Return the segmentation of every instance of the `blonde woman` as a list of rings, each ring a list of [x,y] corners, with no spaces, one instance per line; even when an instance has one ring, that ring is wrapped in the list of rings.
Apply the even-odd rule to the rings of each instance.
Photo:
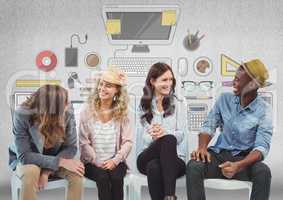
[[[13,145],[9,148],[10,158],[10,166],[15,169],[22,182],[21,197],[22,200],[37,200],[36,192],[44,189],[50,176],[57,176],[68,179],[69,184],[67,200],[77,200],[81,199],[82,191],[82,178],[84,174],[84,165],[78,160],[73,159],[77,151],[76,143],[77,139],[73,109],[69,106],[67,90],[59,86],[51,85],[45,85],[40,88],[15,111],[13,118],[13,132],[15,140]]]
[[[132,133],[128,116],[128,105],[129,99],[125,85],[125,74],[115,69],[108,69],[102,73],[94,92],[89,98],[87,103],[81,112],[80,121],[80,140],[81,159],[85,166],[86,171],[85,176],[95,181],[98,189],[98,195],[100,200],[123,200],[123,180],[127,170],[127,166],[125,160],[130,152],[132,145]]]

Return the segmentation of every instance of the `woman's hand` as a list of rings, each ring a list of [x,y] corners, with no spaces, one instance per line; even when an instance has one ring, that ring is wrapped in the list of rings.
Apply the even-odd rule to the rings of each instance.
[[[109,170],[113,170],[116,166],[116,165],[113,160],[108,160],[104,162],[102,166],[103,169],[107,170],[108,169]]]
[[[160,125],[161,124],[152,124],[149,130],[149,134],[150,134],[153,140],[155,140],[163,136],[165,131]]]
[[[60,158],[59,162],[59,166],[64,168],[70,171],[75,173],[80,176],[83,177],[85,172],[84,164],[81,161],[73,159],[68,159]]]
[[[38,191],[40,191],[44,190],[44,189],[46,186],[48,182],[49,175],[51,174],[51,171],[48,171],[42,170],[39,178],[38,185]]]

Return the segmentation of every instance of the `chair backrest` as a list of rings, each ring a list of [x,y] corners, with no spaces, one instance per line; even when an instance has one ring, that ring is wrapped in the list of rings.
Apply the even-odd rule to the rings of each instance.
[[[9,104],[10,108],[8,109],[10,109],[11,119],[13,123],[14,112],[15,110],[15,95],[13,94],[9,96]]]
[[[127,159],[127,163],[132,171],[135,172],[137,172],[136,162],[138,154],[137,155],[137,151],[139,147],[139,142],[138,144],[139,138],[139,128],[140,126],[138,116],[138,108],[139,100],[135,94],[129,94],[130,96],[130,103],[129,116],[130,118],[133,135],[133,144],[132,149],[128,158]]]
[[[71,101],[71,105],[72,105],[74,111],[74,115],[76,124],[77,142],[77,152],[75,156],[76,159],[80,159],[80,155],[79,140],[79,130],[80,114],[81,110],[83,105],[84,105],[84,101]]]
[[[17,163],[16,147],[14,142],[13,142],[9,145],[8,149],[9,153],[9,165],[12,170],[15,170]],[[9,108],[10,110],[12,125],[13,126],[15,107],[15,95],[13,94],[9,96],[9,104],[10,108]]]

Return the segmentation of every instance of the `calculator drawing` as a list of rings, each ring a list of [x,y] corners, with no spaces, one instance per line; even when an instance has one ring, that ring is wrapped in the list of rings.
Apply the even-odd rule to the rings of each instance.
[[[207,104],[190,104],[189,103],[187,112],[188,116],[188,120],[189,130],[192,131],[199,131],[203,123],[207,116],[208,108]]]

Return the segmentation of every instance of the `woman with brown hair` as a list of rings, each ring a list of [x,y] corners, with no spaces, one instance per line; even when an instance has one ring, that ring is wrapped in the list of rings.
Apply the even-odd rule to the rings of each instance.
[[[21,197],[22,200],[37,200],[37,191],[43,190],[47,183],[50,176],[55,176],[65,178],[69,181],[67,200],[78,200],[82,198],[82,178],[84,174],[84,166],[80,161],[73,159],[77,151],[77,138],[75,121],[73,111],[68,101],[68,91],[61,87],[54,85],[45,85],[41,87],[14,112],[13,123],[14,145],[15,149],[10,149],[10,163],[13,170],[15,169],[22,182]]]
[[[147,176],[150,195],[153,200],[176,200],[175,191],[176,179],[184,175],[185,171],[186,144],[185,133],[186,129],[185,120],[185,106],[182,101],[176,98],[175,94],[175,89],[176,81],[173,73],[171,67],[164,63],[156,63],[150,68],[143,91],[143,95],[140,102],[140,116],[141,128],[139,134],[143,140],[137,141],[143,143],[137,145],[143,148],[138,149],[137,167],[139,171]]]
[[[130,121],[128,115],[128,109],[129,97],[126,89],[125,74],[117,69],[112,68],[103,72],[98,82],[93,94],[89,97],[88,101],[81,113],[80,120],[80,140],[81,160],[84,162],[86,171],[85,176],[95,181],[98,189],[98,196],[100,200],[123,200],[123,180],[127,170],[127,166],[125,161],[131,150],[132,144],[132,132],[130,126]]]

